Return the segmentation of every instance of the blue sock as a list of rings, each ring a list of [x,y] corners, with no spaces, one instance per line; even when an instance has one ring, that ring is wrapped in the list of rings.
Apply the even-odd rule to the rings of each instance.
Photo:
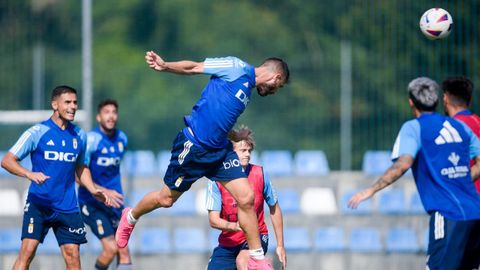
[[[97,263],[99,262],[96,262],[95,267],[94,269],[97,270],[108,270],[108,265],[106,266],[102,266]]]

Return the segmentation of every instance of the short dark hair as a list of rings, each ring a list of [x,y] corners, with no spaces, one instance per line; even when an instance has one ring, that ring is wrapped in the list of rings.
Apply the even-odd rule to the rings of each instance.
[[[273,65],[273,66],[276,71],[280,71],[283,75],[284,82],[286,85],[289,81],[290,72],[289,71],[288,65],[283,59],[276,57],[272,57],[265,59],[262,65],[266,64],[267,65]]]
[[[464,105],[468,107],[471,101],[473,89],[474,86],[471,80],[466,77],[462,76],[453,76],[449,77],[442,82],[442,88],[444,93],[448,93],[450,97],[450,101],[455,105],[459,106]]]
[[[113,105],[118,111],[118,104],[116,100],[112,99],[106,99],[102,100],[98,105],[97,108],[97,112],[99,113],[103,107],[104,107],[108,105]]]
[[[62,86],[58,86],[53,89],[51,95],[51,99],[52,101],[59,97],[61,95],[65,93],[70,93],[77,94],[77,91],[72,87],[64,85],[60,85]]]

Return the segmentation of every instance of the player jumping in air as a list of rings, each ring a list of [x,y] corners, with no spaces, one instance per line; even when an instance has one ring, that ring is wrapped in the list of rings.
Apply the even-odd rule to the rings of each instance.
[[[119,247],[125,247],[137,221],[142,215],[161,207],[171,207],[183,192],[187,191],[194,182],[204,176],[212,180],[217,181],[231,193],[238,203],[238,211],[239,225],[245,233],[250,250],[249,269],[272,269],[271,262],[265,258],[259,235],[258,224],[254,206],[254,193],[249,184],[246,175],[241,166],[228,166],[238,163],[238,158],[227,135],[249,103],[252,89],[256,86],[259,96],[273,95],[289,81],[289,72],[287,64],[279,58],[268,58],[258,67],[254,67],[236,57],[214,58],[208,58],[203,62],[185,61],[167,62],[150,50],[145,57],[147,65],[155,71],[173,73],[185,75],[204,74],[210,74],[211,78],[202,93],[201,97],[194,106],[190,115],[184,117],[185,128],[179,132],[173,143],[171,160],[164,178],[165,184],[161,190],[146,194],[135,207],[124,209],[116,235],[116,239]]]

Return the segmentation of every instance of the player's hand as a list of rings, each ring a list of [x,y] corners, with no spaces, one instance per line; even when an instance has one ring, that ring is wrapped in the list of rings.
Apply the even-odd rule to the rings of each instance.
[[[107,194],[105,194],[104,190],[100,189],[96,189],[92,194],[96,199],[102,202],[107,206],[111,207],[118,208],[121,206],[119,205],[111,199]]]
[[[286,269],[287,261],[285,248],[282,246],[277,246],[276,251],[276,253],[280,262],[282,266],[282,270],[284,270]]]
[[[28,179],[29,179],[39,185],[42,185],[46,180],[50,178],[50,177],[45,175],[41,172],[31,172],[26,175]]]
[[[166,69],[165,61],[158,55],[154,52],[152,51],[148,51],[147,53],[146,51],[145,59],[148,66],[153,69],[157,71],[162,71]]]
[[[124,199],[123,195],[119,193],[115,190],[111,189],[103,189],[103,191],[107,196],[111,198],[115,205],[118,205],[118,207],[112,206],[116,208],[117,208],[124,204],[123,198]]]
[[[375,192],[372,188],[368,188],[355,194],[351,197],[348,203],[348,206],[353,209],[356,209],[361,202],[370,198],[375,194]]]
[[[232,222],[228,222],[227,226],[227,230],[233,232],[239,232],[243,230],[241,228],[239,222],[234,223]]]

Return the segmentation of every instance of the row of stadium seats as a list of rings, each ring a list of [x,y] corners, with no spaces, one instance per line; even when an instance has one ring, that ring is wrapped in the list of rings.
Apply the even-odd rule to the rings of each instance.
[[[301,176],[324,176],[329,174],[330,170],[326,156],[324,152],[320,150],[303,150],[297,151],[293,156],[290,151],[284,150],[267,150],[259,154],[253,151],[252,158],[252,163],[263,165],[268,172],[273,176],[290,176],[294,175]],[[123,172],[130,176],[148,177],[160,175],[164,173],[169,163],[170,155],[170,151],[161,151],[156,155],[151,150],[137,150],[135,151],[127,151],[123,163],[124,165]],[[362,171],[369,176],[374,176],[382,174],[391,164],[390,155],[390,151],[367,151],[364,155],[362,166]],[[28,168],[31,167],[30,159],[26,158],[21,163]],[[10,175],[0,167],[0,176],[5,176]],[[0,159],[7,153],[3,151],[0,154]]]
[[[277,194],[282,210],[285,215],[295,214],[314,215],[332,215],[336,214],[357,215],[367,215],[376,212],[387,215],[400,215],[425,214],[424,210],[417,192],[413,192],[409,197],[404,190],[399,188],[387,190],[378,194],[374,200],[368,200],[360,204],[359,208],[354,210],[347,207],[347,203],[349,199],[356,190],[347,190],[340,195],[340,199],[336,198],[334,190],[330,188],[312,187],[306,188],[301,192],[292,188],[283,188],[277,190]],[[172,215],[174,216],[203,215],[207,213],[204,207],[205,201],[205,190],[201,189],[196,192],[185,192],[171,209],[159,209],[153,212],[156,215]],[[0,189],[0,215],[5,216],[12,216],[21,215],[23,207],[24,196],[14,189]],[[130,195],[126,205],[135,205],[149,190],[143,189],[141,190],[134,190]]]
[[[428,232],[425,230],[418,233],[412,228],[390,228],[384,233],[374,227],[365,227],[353,228],[349,232],[340,227],[321,227],[310,231],[304,227],[287,227],[284,231],[286,251],[292,253],[323,252],[343,252],[347,251],[363,253],[376,253],[380,252],[401,253],[415,253],[427,250]],[[206,230],[198,227],[183,227],[171,229],[163,227],[143,227],[133,233],[129,246],[132,253],[146,255],[176,253],[177,254],[200,253],[209,253],[218,243],[217,239],[220,232],[210,229]],[[0,253],[15,253],[19,251],[21,230],[17,228],[0,229]],[[38,254],[59,254],[59,249],[54,234],[50,232],[38,250]],[[101,251],[100,243],[91,233],[87,233],[90,244],[82,245],[82,252],[91,252],[96,254]],[[269,248],[273,251],[276,245],[273,232],[271,232]]]

